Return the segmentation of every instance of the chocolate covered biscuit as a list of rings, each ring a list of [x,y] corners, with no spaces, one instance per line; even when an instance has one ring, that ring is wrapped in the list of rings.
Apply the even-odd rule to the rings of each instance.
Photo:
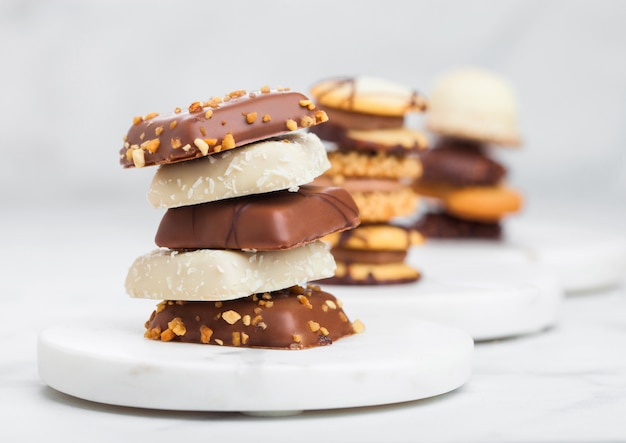
[[[424,170],[418,182],[425,184],[435,184],[440,183],[455,187],[472,186],[490,186],[498,184],[504,179],[507,172],[504,166],[486,155],[484,146],[475,142],[449,138],[443,138],[432,149],[424,152],[419,156]]]
[[[332,295],[322,291],[313,284],[306,287],[296,286],[277,291],[253,295],[235,300],[220,302],[165,301],[159,304],[146,323],[146,337],[154,340],[188,342],[224,346],[281,349],[301,349],[329,345],[341,338],[362,331],[362,324],[358,321],[351,323],[341,307],[341,303]]]
[[[483,222],[460,219],[449,214],[443,213],[428,212],[421,217],[412,227],[427,238],[450,239],[466,238],[469,239],[490,239],[497,240],[502,238],[502,228],[500,222]]]
[[[120,164],[127,168],[174,163],[197,158],[232,149],[240,146],[325,122],[328,118],[324,111],[319,110],[304,94],[284,89],[274,90],[266,87],[259,91],[249,92],[242,90],[232,92],[222,97],[214,97],[207,101],[193,103],[184,109],[177,108],[174,112],[162,115],[153,113],[140,117],[136,117],[124,140],[124,145],[120,152]]]
[[[358,209],[349,193],[340,187],[323,187],[307,185],[302,187],[296,192],[282,191],[224,200],[215,202],[169,209],[162,219],[156,235],[156,245],[173,249],[196,249],[200,248],[258,250],[263,251],[288,249],[314,241],[328,234],[356,227],[359,222]]]

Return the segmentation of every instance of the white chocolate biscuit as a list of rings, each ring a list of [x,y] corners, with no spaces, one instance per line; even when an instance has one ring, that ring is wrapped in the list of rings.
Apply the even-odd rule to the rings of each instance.
[[[125,285],[127,293],[132,297],[165,300],[208,301],[230,300],[249,296],[255,293],[274,291],[332,276],[336,267],[334,259],[326,244],[320,240],[307,245],[284,251],[246,252],[242,251],[201,249],[185,252],[159,249],[137,258],[128,271]]]
[[[313,133],[300,133],[278,140],[269,140],[252,144],[236,149],[194,160],[160,166],[153,178],[148,194],[148,203],[157,208],[171,208],[209,202],[246,195],[263,193],[287,189],[295,189],[300,186],[311,182],[330,167],[324,144]]]

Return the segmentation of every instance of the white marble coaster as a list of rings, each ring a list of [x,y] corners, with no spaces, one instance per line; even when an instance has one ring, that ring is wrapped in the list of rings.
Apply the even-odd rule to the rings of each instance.
[[[588,291],[622,284],[626,278],[626,237],[613,233],[569,223],[534,222],[527,220],[513,220],[507,225],[508,241],[513,244],[522,245],[528,252],[531,262],[539,263],[555,271],[561,280],[564,290],[568,292]]]
[[[142,319],[130,318],[119,320],[96,319],[87,324],[74,324],[47,329],[40,333],[38,343],[39,374],[43,381],[54,389],[79,398],[107,404],[165,410],[212,411],[236,411],[257,415],[289,415],[306,410],[329,409],[388,404],[416,400],[444,394],[463,385],[470,377],[474,342],[466,333],[458,329],[422,321],[398,322],[393,319],[357,317],[345,306],[352,319],[359,318],[367,325],[364,333],[342,339],[329,346],[299,351],[249,349],[153,341],[143,338]]]
[[[518,262],[511,256],[512,262],[494,262],[487,266],[481,262],[477,264],[468,259],[461,265],[453,259],[445,260],[446,254],[426,258],[427,254],[410,254],[408,261],[424,272],[421,280],[412,284],[372,286],[336,286],[324,285],[324,289],[342,300],[347,307],[365,317],[378,316],[401,319],[425,319],[460,328],[467,332],[477,341],[499,339],[539,332],[554,325],[557,321],[563,294],[560,284],[553,272],[522,261]]]

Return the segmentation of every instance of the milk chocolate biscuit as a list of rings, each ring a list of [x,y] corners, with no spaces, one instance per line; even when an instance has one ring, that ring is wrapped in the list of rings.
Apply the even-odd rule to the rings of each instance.
[[[440,213],[430,212],[423,215],[412,227],[427,238],[444,239],[488,239],[497,240],[502,238],[502,228],[500,222],[481,222],[461,219],[445,213]]]
[[[137,258],[129,269],[125,285],[127,292],[131,297],[165,300],[210,301],[227,300],[245,297],[253,293],[273,291],[294,285],[332,276],[335,269],[335,263],[327,245],[320,240],[290,250],[280,251],[247,252],[241,251],[201,249],[190,251],[176,251],[159,249]]]
[[[414,155],[428,147],[428,141],[424,134],[418,131],[404,127],[399,128],[385,129],[349,130],[345,131],[338,142],[338,149],[342,151],[348,151],[353,150],[371,152],[382,152],[388,155],[401,156],[410,155]]]
[[[424,240],[423,236],[413,230],[400,226],[385,224],[368,224],[358,226],[357,228],[326,236],[323,240],[329,244],[334,248],[340,248],[354,250],[395,251],[405,252],[410,246],[422,244]]]
[[[520,194],[514,190],[503,186],[496,187],[470,187],[457,190],[448,193],[443,203],[447,212],[458,217],[463,219],[487,222],[496,222],[508,214],[518,212],[522,206],[522,198]]]
[[[331,166],[324,145],[315,134],[297,133],[280,139],[258,142],[233,150],[195,160],[160,166],[154,176],[147,196],[152,207],[167,208],[196,204],[247,195],[263,193],[286,189],[297,189],[297,187],[311,182]]]
[[[423,183],[440,183],[458,187],[469,186],[491,186],[500,183],[506,175],[506,168],[498,162],[488,157],[484,151],[482,144],[456,139],[446,138],[441,140],[430,150],[424,152],[420,155],[423,171],[419,181]]]
[[[288,249],[312,242],[328,234],[356,227],[359,222],[358,209],[349,193],[340,187],[320,187],[307,185],[301,187],[297,192],[281,191],[219,201],[215,202],[169,209],[162,219],[156,235],[156,245],[173,249],[237,249],[266,251]]]
[[[365,76],[337,78],[321,81],[312,87],[310,93],[317,103],[325,109],[330,108],[359,113],[386,116],[402,117],[409,112],[423,112],[427,106],[427,100],[417,92],[399,84],[380,78]]]
[[[407,251],[389,250],[376,250],[354,249],[350,249],[339,247],[331,248],[331,252],[335,258],[336,262],[351,263],[376,264],[399,263],[403,263],[407,255]]]
[[[248,92],[241,90],[232,92],[223,97],[215,97],[205,102],[194,102],[185,109],[176,109],[174,112],[162,115],[152,113],[142,117],[136,117],[133,124],[125,138],[124,145],[120,152],[120,163],[127,168],[174,163],[201,157],[322,123],[328,119],[327,115],[316,107],[310,99],[301,93],[284,89],[274,91],[264,87],[261,91]]]
[[[313,126],[309,128],[310,131],[317,134],[321,139],[329,141],[341,141],[348,130],[357,130],[364,131],[371,130],[398,129],[403,127],[404,123],[404,116],[396,116],[376,115],[330,108],[324,108],[329,120],[326,124]]]
[[[344,263],[338,261],[335,275],[326,279],[320,280],[320,283],[342,285],[384,285],[410,283],[420,279],[422,273],[405,263],[392,263],[379,265],[362,263]]]
[[[174,341],[225,346],[279,349],[303,349],[332,344],[335,341],[362,331],[364,326],[358,321],[351,323],[341,306],[341,302],[332,295],[322,291],[314,285],[309,285],[305,288],[297,286],[277,291],[257,294],[235,300],[220,302],[204,302],[164,301],[159,304],[146,323],[146,338],[165,341]]]

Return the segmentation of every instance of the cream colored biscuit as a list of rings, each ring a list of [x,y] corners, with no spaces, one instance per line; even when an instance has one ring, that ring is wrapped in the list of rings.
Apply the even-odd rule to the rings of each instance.
[[[159,208],[168,208],[203,203],[246,195],[262,193],[286,189],[295,189],[299,186],[308,183],[328,169],[330,165],[324,145],[314,133],[300,133],[278,140],[271,140],[255,143],[236,149],[194,160],[160,166],[153,178],[148,194],[148,200],[152,206]]]
[[[520,142],[520,138],[518,126],[518,109],[517,100],[511,85],[501,77],[484,69],[471,67],[452,71],[441,77],[432,90],[429,101],[429,109],[425,119],[426,126],[429,130],[444,135],[473,139],[484,142],[502,145],[517,146]]]
[[[325,236],[322,240],[334,247],[340,247],[345,249],[360,250],[383,251],[406,251],[409,247],[419,245],[424,243],[424,237],[416,231],[404,229],[403,227],[386,224],[374,224],[372,225],[361,225],[351,230],[340,233],[335,233]]]
[[[137,258],[128,271],[125,285],[127,293],[132,297],[165,300],[210,301],[229,300],[248,296],[255,293],[268,292],[283,289],[295,285],[306,285],[307,282],[332,276],[335,269],[335,261],[326,244],[320,240],[306,245],[285,251],[250,252],[227,250],[216,250],[202,249],[184,252],[160,249]]]
[[[420,271],[405,263],[374,264],[356,263],[346,264],[341,262],[337,262],[337,268],[334,278],[339,282],[343,279],[343,283],[362,284],[389,284],[414,281],[418,280],[421,276]]]
[[[449,213],[463,219],[490,222],[498,221],[506,215],[520,210],[522,206],[522,196],[514,190],[503,186],[496,187],[472,187],[464,188],[448,193],[443,202],[446,209]]]
[[[421,163],[417,157],[388,155],[383,152],[379,152],[375,154],[353,151],[334,151],[327,154],[332,166],[324,174],[331,176],[360,177],[369,177],[395,179],[403,178],[414,179],[418,178],[422,172],[422,168]]]
[[[417,92],[394,82],[380,78],[368,76],[357,76],[359,77],[331,79],[319,82],[311,88],[311,95],[322,109],[325,106],[354,112],[387,116],[402,116],[409,112],[422,112],[427,106],[427,100]]]
[[[388,150],[392,148],[396,148],[403,149],[407,152],[422,150],[428,148],[428,141],[425,135],[421,132],[405,127],[400,128],[367,130],[348,130],[344,136],[347,144],[366,147],[373,146],[380,150]]]

